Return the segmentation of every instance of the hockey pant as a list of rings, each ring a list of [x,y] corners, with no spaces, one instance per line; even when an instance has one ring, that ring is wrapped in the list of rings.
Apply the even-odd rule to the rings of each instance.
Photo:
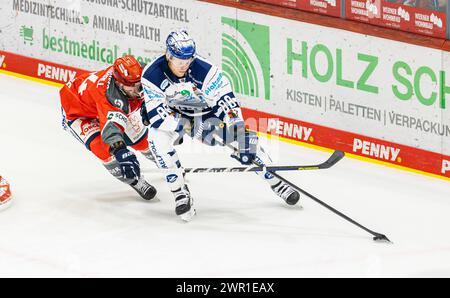
[[[109,145],[103,142],[101,137],[100,126],[98,119],[86,118],[78,118],[74,120],[67,120],[64,110],[62,108],[62,127],[81,143],[98,158],[102,161],[104,167],[116,178],[125,183],[131,183],[123,178],[117,161],[109,152]],[[131,146],[135,150],[139,151],[148,159],[153,160],[153,157],[148,146],[147,137],[148,129],[142,125],[142,128],[130,125],[125,131],[124,138],[127,146]]]

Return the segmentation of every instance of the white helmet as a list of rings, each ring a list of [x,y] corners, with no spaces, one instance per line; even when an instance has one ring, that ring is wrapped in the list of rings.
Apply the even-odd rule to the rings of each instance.
[[[177,30],[179,31],[174,31],[169,34],[166,41],[167,52],[172,56],[179,59],[189,59],[195,56],[196,50],[196,46],[194,41],[189,35],[186,30]]]

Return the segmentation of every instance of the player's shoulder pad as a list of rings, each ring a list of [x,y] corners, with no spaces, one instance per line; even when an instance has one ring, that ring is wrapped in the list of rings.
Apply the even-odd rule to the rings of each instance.
[[[141,80],[144,94],[146,100],[156,100],[158,101],[164,99],[164,91],[166,87],[167,89],[168,82],[164,74],[164,69],[166,68],[166,64],[165,55],[162,55],[150,63],[144,68]]]
[[[147,64],[143,70],[142,76],[142,80],[143,82],[147,81],[157,86],[160,86],[163,80],[165,79],[163,70],[167,62],[166,61],[165,55],[162,55],[151,62]]]
[[[209,70],[204,79],[200,88],[204,93],[208,97],[215,97],[223,95],[232,91],[229,83],[227,78],[223,74],[222,72],[217,66],[210,64]]]

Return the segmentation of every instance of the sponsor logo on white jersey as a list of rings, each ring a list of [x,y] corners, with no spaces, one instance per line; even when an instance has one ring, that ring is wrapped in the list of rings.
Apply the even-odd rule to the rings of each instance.
[[[49,79],[57,80],[65,83],[75,78],[76,74],[76,71],[74,71],[66,69],[39,63],[38,66],[37,73],[38,77],[43,77]]]
[[[148,99],[152,100],[157,99],[164,99],[164,95],[158,92],[156,92],[150,88],[146,87],[143,88],[143,89],[148,98]]]
[[[219,74],[215,81],[214,81],[209,85],[208,86],[205,91],[205,95],[207,95],[208,96],[211,92],[216,90],[222,86],[223,84],[222,77],[223,79],[223,75],[224,74],[220,73]]]
[[[313,141],[310,139],[313,129],[311,128],[305,127],[291,123],[285,122],[278,119],[274,119],[270,118],[272,119],[268,119],[268,124],[267,131],[269,132],[275,130],[276,135],[286,136],[299,139],[297,140],[308,141],[308,140]]]
[[[365,155],[382,159],[389,161],[396,161],[400,162],[401,158],[399,157],[400,149],[375,143],[374,142],[364,141],[354,137],[353,146],[353,152],[360,153]]]
[[[448,160],[443,159],[442,162],[442,174],[446,174],[449,170],[450,172],[450,161]]]

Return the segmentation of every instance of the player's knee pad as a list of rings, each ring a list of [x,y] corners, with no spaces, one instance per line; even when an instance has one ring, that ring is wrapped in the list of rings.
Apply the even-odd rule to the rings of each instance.
[[[179,159],[175,149],[174,150],[173,142],[177,135],[176,133],[172,132],[167,132],[150,129],[148,143],[149,141],[149,147],[151,152],[155,158],[156,163],[159,168],[177,168],[181,167]]]
[[[153,152],[154,158],[155,158],[155,162],[159,169],[160,168],[166,169],[175,168],[173,169],[181,168],[181,164],[179,160],[178,156],[175,150],[173,150],[173,151],[165,153],[158,153]]]
[[[177,133],[175,132],[160,131],[155,129],[149,129],[149,147],[152,154],[154,156],[156,165],[160,168],[167,169],[166,176],[166,181],[172,191],[179,189],[185,184],[183,175],[183,171],[177,154],[174,148],[173,143],[177,136]]]

